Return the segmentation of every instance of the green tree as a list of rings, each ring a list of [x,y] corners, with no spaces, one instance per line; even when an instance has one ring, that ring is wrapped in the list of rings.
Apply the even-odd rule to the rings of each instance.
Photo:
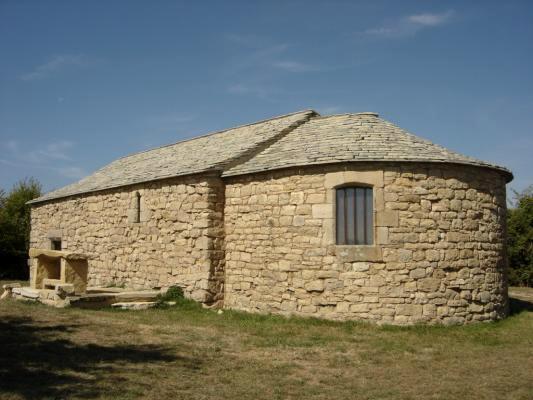
[[[515,201],[514,206],[508,210],[507,224],[508,226],[508,253],[510,270],[509,279],[511,285],[526,286],[533,286],[533,184],[521,193],[515,192]]]
[[[4,191],[0,189],[0,277],[10,277],[14,278],[23,277],[27,274],[26,262],[29,245],[30,221],[30,207],[27,202],[41,195],[41,186],[39,182],[32,178],[22,180],[15,184],[7,195]]]

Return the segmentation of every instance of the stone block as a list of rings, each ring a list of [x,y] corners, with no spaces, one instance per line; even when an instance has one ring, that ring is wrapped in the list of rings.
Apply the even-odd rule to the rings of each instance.
[[[414,279],[424,278],[426,275],[426,270],[423,268],[417,268],[411,271],[410,270],[409,276]]]
[[[309,282],[304,285],[304,288],[309,292],[323,292],[324,290],[324,281],[320,279],[316,280],[314,280]]]
[[[396,306],[396,315],[399,316],[421,316],[423,311],[423,306],[419,304],[400,304]]]
[[[376,244],[381,245],[388,244],[389,242],[389,231],[388,227],[376,227]]]
[[[417,285],[417,286],[420,291],[427,292],[436,292],[438,291],[440,287],[441,281],[440,279],[430,278],[425,278],[418,280]]]
[[[321,219],[333,218],[333,205],[329,204],[313,204],[312,207],[312,214],[313,218],[323,218]]]
[[[293,225],[296,226],[303,226],[305,223],[305,217],[300,215],[295,215],[293,219]]]
[[[304,203],[304,192],[291,192],[290,195],[289,203],[291,204],[298,205]]]
[[[376,227],[395,227],[399,226],[399,214],[397,210],[384,210],[376,213]]]
[[[306,199],[305,202],[309,204],[321,204],[325,202],[325,195],[320,193],[318,194],[308,194]]]

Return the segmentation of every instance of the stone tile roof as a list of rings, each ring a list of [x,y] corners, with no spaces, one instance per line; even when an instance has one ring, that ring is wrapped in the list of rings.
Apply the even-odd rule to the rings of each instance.
[[[154,149],[130,155],[114,161],[92,174],[77,182],[46,194],[30,202],[34,203],[84,193],[129,185],[142,182],[209,171],[222,171],[226,165],[230,165],[240,158],[245,158],[262,146],[267,144],[317,114],[311,110],[306,110],[217,132]]]
[[[430,162],[465,164],[496,169],[504,173],[509,182],[513,174],[506,168],[459,154],[411,134],[389,122],[380,118],[374,113],[364,113],[320,116],[312,109],[213,133],[120,158],[78,182],[46,194],[30,203],[35,203],[80,194],[172,177],[217,170],[225,177],[291,167],[342,162],[377,161]]]
[[[407,132],[391,123],[380,118],[374,113],[360,113],[316,117],[293,130],[249,160],[224,171],[223,176],[232,176],[289,167],[342,162],[375,161],[393,161],[455,163],[494,168],[503,172],[509,181],[513,178],[511,172],[505,168],[454,152]]]

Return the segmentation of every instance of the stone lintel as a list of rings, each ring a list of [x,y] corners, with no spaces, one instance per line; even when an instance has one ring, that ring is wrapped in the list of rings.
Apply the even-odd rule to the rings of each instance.
[[[63,258],[69,260],[77,260],[88,259],[88,256],[80,253],[75,253],[64,251],[44,249],[34,248],[29,248],[29,258],[38,258],[42,257],[49,258]]]
[[[52,229],[47,232],[47,238],[50,239],[60,239],[62,238],[62,234],[61,230],[57,229]]]
[[[384,184],[383,171],[379,170],[371,170],[369,171],[343,171],[328,173],[325,176],[324,186],[328,189],[330,189],[343,184],[360,184],[367,185],[378,188],[382,188]]]

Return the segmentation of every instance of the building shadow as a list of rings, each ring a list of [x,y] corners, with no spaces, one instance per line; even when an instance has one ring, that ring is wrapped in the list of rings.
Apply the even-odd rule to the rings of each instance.
[[[129,368],[139,368],[139,364],[152,363],[179,363],[180,367],[197,371],[201,366],[201,359],[178,356],[169,349],[152,345],[133,345],[103,346],[95,344],[82,345],[66,339],[57,339],[61,334],[73,332],[80,329],[95,329],[90,326],[59,324],[48,326],[41,326],[28,317],[7,317],[0,320],[0,393],[4,395],[20,396],[27,399],[46,398],[92,398],[101,396],[104,389],[100,383],[101,379],[112,380],[114,388],[121,385],[132,385],[126,378],[110,378],[114,372],[127,370]]]
[[[513,315],[518,314],[524,312],[533,312],[533,300],[527,299],[527,298],[510,295],[509,298],[510,310],[510,314]]]

